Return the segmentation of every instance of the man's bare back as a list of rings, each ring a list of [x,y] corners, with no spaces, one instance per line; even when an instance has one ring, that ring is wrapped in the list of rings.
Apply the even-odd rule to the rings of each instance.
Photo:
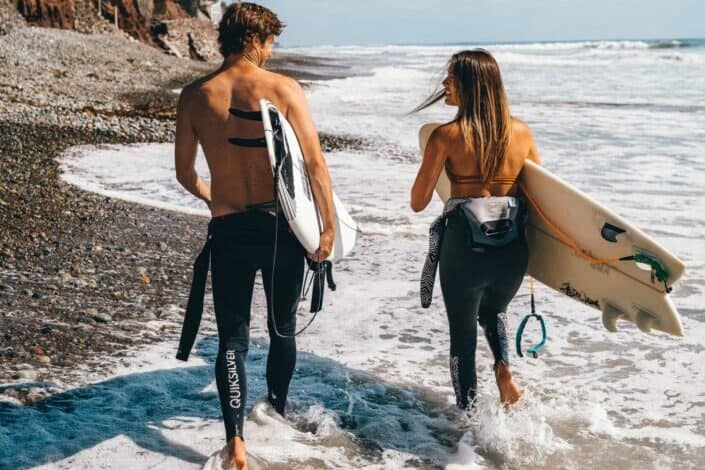
[[[273,179],[266,149],[237,146],[230,143],[229,138],[259,138],[263,136],[262,123],[231,115],[230,108],[246,111],[259,111],[259,99],[266,98],[277,106],[286,116],[296,133],[304,155],[315,200],[324,224],[324,230],[321,236],[321,259],[325,259],[332,246],[334,231],[334,211],[332,205],[332,191],[327,168],[321,150],[318,135],[308,110],[303,89],[295,80],[263,69],[244,56],[231,56],[225,60],[221,68],[184,88],[178,104],[175,150],[175,162],[177,178],[186,189],[207,203],[214,217],[247,210],[248,206],[269,202],[274,199]],[[203,149],[211,174],[210,187],[197,176],[194,165],[199,142]]]
[[[195,136],[203,149],[211,173],[210,206],[213,216],[245,211],[248,205],[272,201],[274,197],[271,170],[266,149],[234,146],[227,140],[232,137],[247,138],[262,138],[263,131],[261,122],[243,119],[230,114],[230,107],[245,111],[259,111],[259,98],[266,98],[286,113],[297,86],[291,79],[246,63],[219,70],[184,88],[178,113],[185,113]]]

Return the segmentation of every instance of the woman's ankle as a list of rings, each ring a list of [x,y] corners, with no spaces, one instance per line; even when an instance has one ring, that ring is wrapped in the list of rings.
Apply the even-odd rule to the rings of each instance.
[[[504,360],[500,360],[494,364],[493,369],[497,380],[503,379],[507,379],[511,380],[512,376],[508,363]]]

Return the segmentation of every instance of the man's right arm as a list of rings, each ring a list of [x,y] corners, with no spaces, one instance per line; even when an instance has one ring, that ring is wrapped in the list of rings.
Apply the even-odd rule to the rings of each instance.
[[[321,148],[319,137],[309,111],[304,92],[300,85],[293,79],[285,78],[284,89],[284,99],[287,106],[286,116],[295,131],[299,141],[308,172],[315,202],[319,210],[323,225],[319,252],[312,254],[320,260],[327,259],[331,252],[335,233],[335,213],[332,196],[332,187],[328,170]]]
[[[188,191],[195,196],[203,200],[210,207],[211,202],[210,189],[208,185],[199,177],[195,169],[195,162],[197,153],[198,139],[192,124],[191,117],[191,104],[193,100],[193,90],[186,86],[182,91],[177,108],[175,144],[175,163],[176,177],[179,183]]]

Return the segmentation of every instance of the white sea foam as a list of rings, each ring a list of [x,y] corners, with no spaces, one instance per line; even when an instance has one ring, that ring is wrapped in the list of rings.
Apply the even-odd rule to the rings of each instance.
[[[62,178],[67,182],[88,191],[137,203],[166,209],[206,216],[210,213],[174,180],[175,171],[173,155],[173,145],[168,144],[128,145],[132,151],[125,152],[125,145],[80,146],[71,148],[61,161]],[[196,162],[197,171],[208,181],[209,173],[200,145]],[[115,160],[119,160],[119,172],[115,166]]]

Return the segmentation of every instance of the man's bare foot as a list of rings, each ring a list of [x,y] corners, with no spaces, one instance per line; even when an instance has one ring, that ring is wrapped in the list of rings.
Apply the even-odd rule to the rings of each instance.
[[[234,437],[231,441],[230,447],[232,451],[232,458],[231,462],[234,469],[239,470],[248,470],[246,452],[246,447],[245,443],[243,439],[239,437]]]
[[[495,364],[494,370],[500,394],[500,401],[505,407],[507,409],[521,398],[522,394],[521,390],[513,380],[512,376],[507,363],[501,361]]]

